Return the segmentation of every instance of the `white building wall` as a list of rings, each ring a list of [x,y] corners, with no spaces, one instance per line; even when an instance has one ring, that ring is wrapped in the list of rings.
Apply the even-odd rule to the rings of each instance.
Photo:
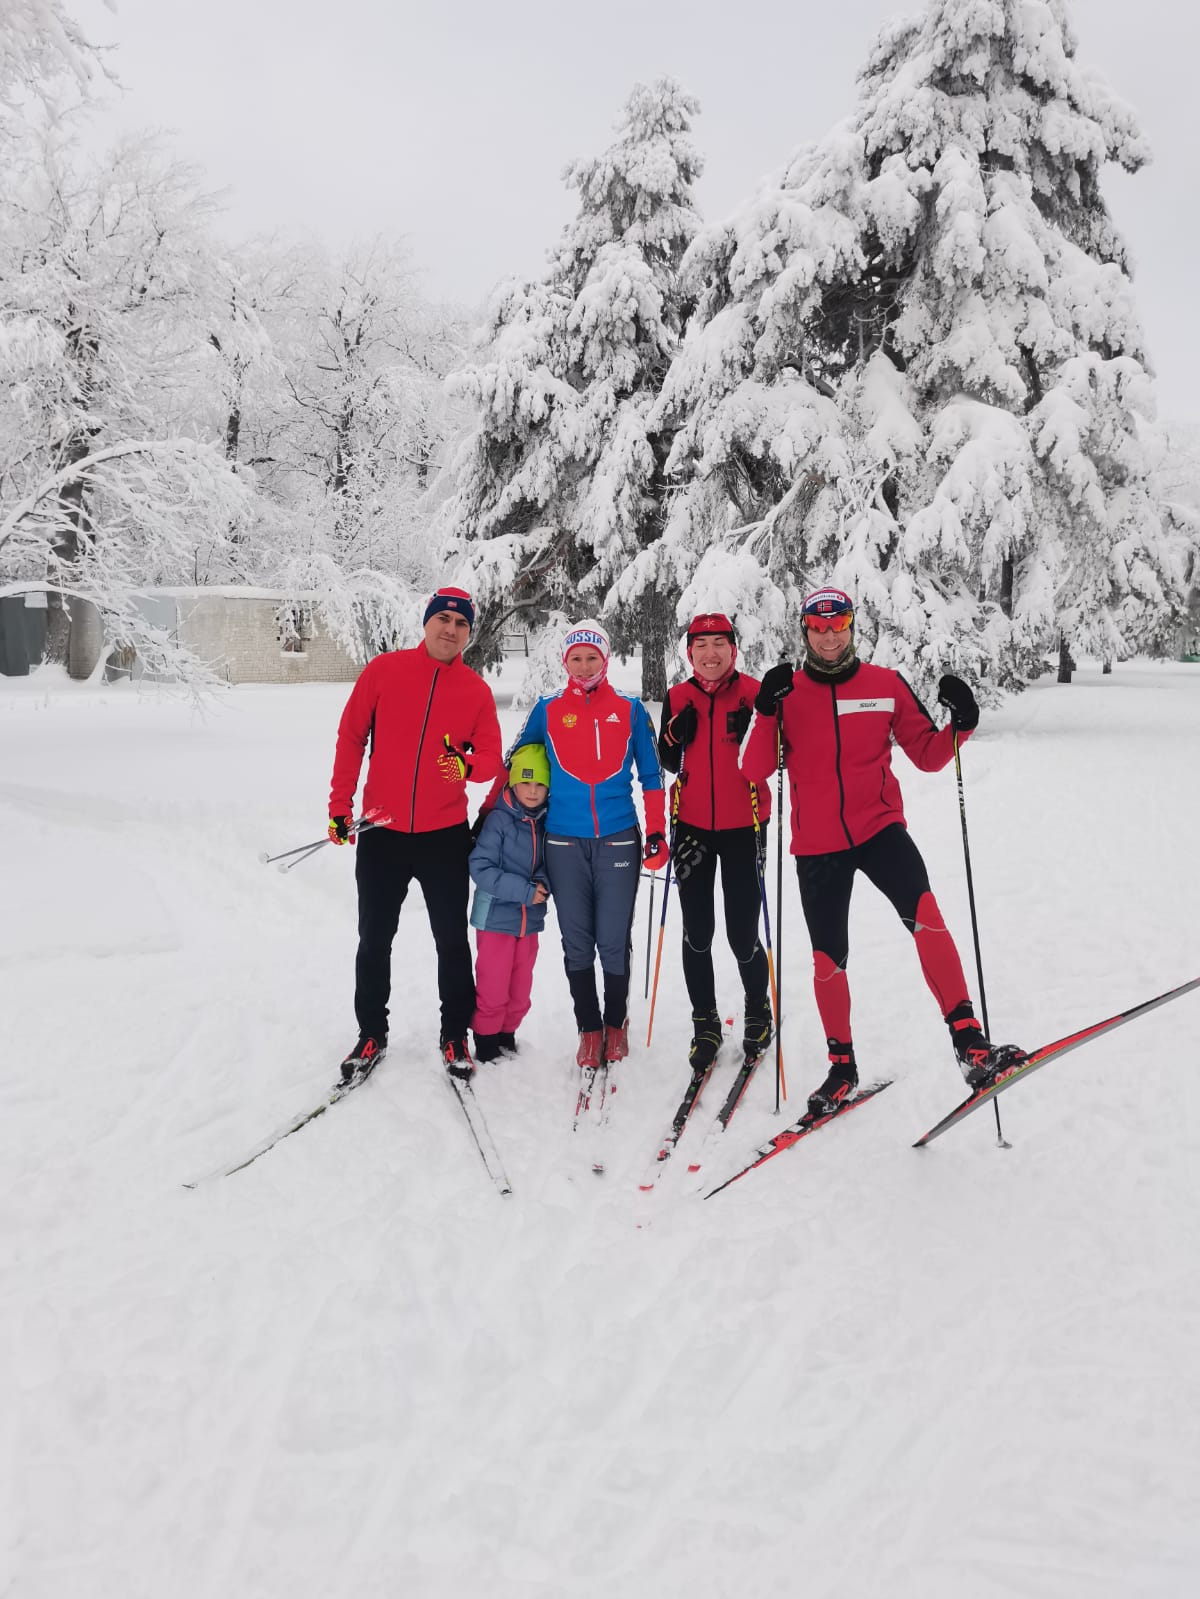
[[[313,611],[309,637],[301,639],[298,649],[285,649],[277,617],[283,596],[240,595],[229,590],[177,591],[180,602],[179,640],[232,683],[282,683],[312,681],[355,681],[362,667],[346,654],[322,626],[319,613]]]

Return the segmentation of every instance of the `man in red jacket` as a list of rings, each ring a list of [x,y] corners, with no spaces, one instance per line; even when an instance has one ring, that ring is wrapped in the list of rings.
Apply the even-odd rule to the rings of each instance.
[[[766,671],[755,704],[756,716],[740,762],[745,776],[759,781],[776,767],[780,735],[792,793],[791,852],[796,858],[802,905],[812,944],[817,1006],[826,1035],[831,1067],[825,1082],[808,1098],[811,1116],[830,1114],[858,1082],[850,1023],[848,911],[855,872],[861,870],[889,899],[914,937],[922,972],[946,1021],[963,1075],[972,1088],[986,1085],[1004,1065],[1023,1055],[1012,1046],[992,1046],[975,1016],[958,952],[932,893],[924,862],[906,827],[900,790],[890,762],[893,738],[920,770],[939,771],[953,758],[955,733],[961,745],[979,723],[978,707],[969,686],[955,675],[940,678],[938,702],[948,707],[950,723],[939,731],[899,672],[860,661],[855,652],[852,601],[842,590],[820,589],[804,600],[801,617],[807,651],[800,675],[786,661]]]
[[[469,857],[472,845],[467,818],[466,781],[490,782],[501,768],[502,743],[493,694],[483,679],[460,660],[474,622],[474,603],[463,590],[445,586],[432,596],[424,612],[424,642],[412,649],[387,652],[370,661],[359,678],[339,722],[329,808],[329,834],[335,843],[356,842],[350,828],[363,753],[371,746],[363,809],[379,808],[389,821],[361,834],[356,863],[359,915],[355,1005],[360,1037],[341,1067],[346,1082],[366,1077],[382,1057],[387,1044],[392,942],[412,878],[420,883],[437,950],[442,1052],[449,1071],[466,1078],[473,1070],[466,1036],[475,1005],[475,988],[468,935]]]
[[[772,1036],[767,957],[759,938],[760,876],[770,804],[769,787],[751,784],[739,769],[739,747],[750,724],[759,681],[737,670],[736,634],[728,617],[720,612],[694,616],[687,629],[687,653],[694,675],[669,690],[663,706],[658,748],[663,767],[678,774],[672,852],[683,926],[683,971],[693,1011],[693,1037],[688,1060],[695,1072],[707,1072],[714,1062],[723,1037],[717,1005],[712,950],[716,927],[715,900],[717,866],[720,862],[726,936],[738,964],[745,997],[743,1051],[749,1057],[763,1054]]]

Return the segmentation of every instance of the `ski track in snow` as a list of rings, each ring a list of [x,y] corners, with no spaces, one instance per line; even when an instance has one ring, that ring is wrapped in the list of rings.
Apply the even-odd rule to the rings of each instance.
[[[653,1196],[636,1189],[685,1084],[689,1009],[678,967],[678,907],[670,910],[652,1047],[645,1050],[646,882],[635,923],[632,1055],[619,1072],[602,1178],[571,1131],[574,1037],[554,921],[544,937],[520,1060],[481,1067],[476,1090],[516,1192],[499,1199],[439,1074],[434,958],[418,890],[405,908],[396,947],[392,1052],[364,1087],[236,1177],[181,1187],[319,1099],[350,1040],[355,911],[350,852],[329,849],[282,877],[254,857],[320,835],[342,685],[236,689],[203,718],[166,694],[76,686],[45,672],[0,684],[4,1062],[0,1085],[1,1592],[16,1599],[642,1599],[845,1599],[1185,1599],[1200,1576],[1196,1117],[1196,995],[1070,1055],[998,1101],[1011,1151],[998,1151],[989,1110],[922,1152],[908,1146],[963,1093],[907,937],[869,884],[855,892],[851,973],[862,1075],[895,1077],[889,1092],[703,1204],[686,1169],[733,1075],[727,1055]],[[1195,796],[1200,767],[1200,669],[1141,663],[1038,686],[992,717],[963,750],[967,811],[993,1036],[1033,1046],[1160,992],[1200,972]],[[969,969],[971,945],[954,770],[923,777],[896,755],[911,825]],[[783,979],[790,1122],[824,1069],[793,873],[776,946]],[[712,1187],[779,1128],[769,1056],[702,1179]],[[741,1026],[734,966],[718,938],[719,1004]]]

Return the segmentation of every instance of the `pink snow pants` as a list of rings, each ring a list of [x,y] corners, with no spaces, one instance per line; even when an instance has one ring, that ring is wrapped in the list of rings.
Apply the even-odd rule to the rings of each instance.
[[[538,950],[539,934],[528,934],[523,937],[505,933],[477,930],[476,991],[476,1008],[472,1026],[476,1034],[489,1035],[505,1032],[515,1032],[529,1011],[533,972]]]

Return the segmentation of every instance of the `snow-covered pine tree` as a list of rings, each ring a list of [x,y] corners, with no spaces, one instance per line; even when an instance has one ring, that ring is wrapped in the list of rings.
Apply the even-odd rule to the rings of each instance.
[[[689,135],[697,103],[670,79],[631,93],[614,142],[598,159],[571,163],[564,177],[579,194],[579,213],[563,234],[544,281],[504,287],[490,308],[484,357],[456,380],[478,409],[478,425],[459,455],[456,492],[447,507],[448,551],[458,553],[481,610],[473,651],[476,661],[494,660],[503,630],[515,616],[538,621],[551,609],[604,611],[618,651],[643,650],[643,696],[656,699],[665,691],[665,651],[675,614],[669,576],[656,559],[669,493],[662,471],[671,440],[649,417],[685,320],[676,269],[699,224],[691,189],[702,167]]]
[[[722,229],[696,244],[684,270],[701,276],[701,305],[664,392],[664,406],[690,415],[670,465],[691,474],[668,537],[682,569],[710,542],[691,583],[697,597],[737,603],[718,588],[789,514],[793,531],[787,564],[807,581],[832,579],[853,592],[875,653],[928,681],[948,667],[1008,684],[1034,672],[1061,630],[1076,648],[1120,655],[1174,626],[1187,559],[1187,537],[1160,516],[1153,492],[1152,397],[1126,255],[1100,196],[1100,171],[1107,160],[1136,171],[1148,154],[1131,112],[1080,66],[1064,0],[930,0],[919,17],[894,21],[881,32],[862,75],[859,110]],[[815,390],[837,399],[837,432],[811,425]],[[757,597],[767,613],[792,597],[773,573],[772,592]],[[756,502],[729,494],[739,472],[760,491]],[[788,500],[811,485],[800,526]]]
[[[856,280],[864,265],[852,208],[861,173],[851,151],[831,138],[825,148],[804,148],[728,220],[699,234],[681,264],[681,289],[695,307],[651,420],[674,440],[665,471],[678,485],[657,557],[681,592],[679,618],[701,610],[723,610],[736,619],[742,656],[749,666],[790,650],[797,603],[806,589],[836,576],[843,488],[849,469],[835,385],[840,373],[816,333],[829,284]]]
[[[1174,629],[1181,602],[1187,543],[1161,516],[1152,486],[1159,445],[1153,422],[1153,399],[1126,253],[1101,197],[1101,169],[1109,160],[1135,172],[1149,154],[1132,112],[1081,66],[1065,0],[932,0],[921,19],[884,30],[864,72],[858,122],[870,179],[895,171],[921,201],[920,223],[902,242],[903,279],[895,295],[878,298],[879,350],[902,381],[886,384],[885,404],[910,395],[909,415],[920,422],[920,451],[869,452],[880,466],[895,456],[897,568],[935,577],[943,601],[923,615],[892,582],[889,630],[903,656],[928,675],[947,659],[1012,682],[1037,672],[1046,649],[1060,633],[1071,649],[1119,657]],[[878,429],[882,413],[859,381],[848,399],[868,428]],[[969,634],[954,619],[969,599],[975,602]]]

